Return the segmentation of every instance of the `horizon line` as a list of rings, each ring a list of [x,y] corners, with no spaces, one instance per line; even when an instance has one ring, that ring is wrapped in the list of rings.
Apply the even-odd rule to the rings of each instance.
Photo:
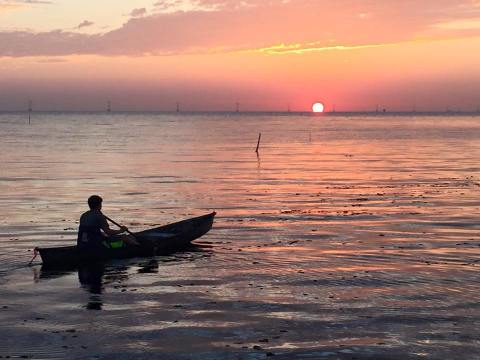
[[[0,110],[0,114],[36,114],[74,113],[91,113],[108,115],[126,113],[138,114],[143,113],[159,114],[180,115],[224,114],[235,115],[291,115],[314,116],[319,117],[324,116],[361,115],[373,115],[377,116],[396,115],[480,115],[480,109],[472,110],[423,110],[407,111],[403,110],[387,111],[363,110],[325,111],[321,113],[317,113],[305,110],[301,111],[289,110],[246,110],[242,111],[234,110],[184,110],[180,111],[172,110],[86,110],[76,110],[72,109],[66,110]]]

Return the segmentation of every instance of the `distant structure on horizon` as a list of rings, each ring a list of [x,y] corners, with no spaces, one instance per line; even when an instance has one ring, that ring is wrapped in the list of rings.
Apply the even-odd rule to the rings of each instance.
[[[450,115],[480,115],[480,104],[475,105],[473,104],[460,106],[456,104],[443,105],[443,111],[441,107],[430,108],[420,105],[420,107],[414,102],[401,108],[396,108],[390,109],[378,103],[371,107],[359,108],[345,108],[339,109],[335,103],[332,103],[329,108],[325,107],[323,112],[327,114],[336,114],[340,115],[347,114],[379,114],[390,114],[394,115],[405,114],[424,114],[439,115],[443,114]],[[290,102],[284,103],[285,108],[279,108],[272,110],[260,110],[262,109],[245,110],[240,102],[234,102],[234,108],[223,107],[219,109],[201,110],[187,110],[187,113],[217,112],[238,113],[246,114],[253,113],[282,113],[307,114],[315,111],[312,109],[304,108],[294,109]],[[33,103],[31,99],[27,98],[26,103],[27,107],[14,110],[14,111],[23,113],[28,112],[30,119],[33,112]],[[107,100],[105,111],[110,114],[113,110],[111,100]],[[175,110],[177,114],[182,112],[181,103],[177,100]],[[146,109],[142,111],[169,112],[168,108],[154,110]],[[12,110],[5,109],[0,109],[0,112],[3,111],[7,112]],[[53,112],[61,110],[51,110],[47,109],[41,111],[51,111]],[[130,111],[134,112],[139,110],[128,109],[124,111]],[[64,111],[75,111],[66,108]],[[93,111],[102,111],[97,108]]]
[[[28,104],[28,109],[29,115],[28,120],[29,118],[29,124],[31,124],[31,114],[33,110],[32,102],[33,101],[29,99]]]

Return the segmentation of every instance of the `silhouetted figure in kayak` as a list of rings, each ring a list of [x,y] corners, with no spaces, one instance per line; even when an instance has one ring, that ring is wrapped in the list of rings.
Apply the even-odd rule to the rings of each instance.
[[[126,246],[136,246],[140,244],[131,236],[126,235],[117,236],[129,230],[124,225],[118,230],[111,230],[105,217],[101,212],[103,199],[97,195],[93,195],[88,198],[88,203],[90,210],[81,215],[77,241],[77,247],[86,257],[94,259],[101,259],[109,248],[120,248]]]

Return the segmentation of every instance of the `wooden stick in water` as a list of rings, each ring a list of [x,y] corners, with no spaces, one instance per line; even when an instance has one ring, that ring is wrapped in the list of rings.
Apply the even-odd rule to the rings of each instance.
[[[260,144],[261,138],[261,133],[259,133],[259,135],[257,145],[255,152],[258,154]]]

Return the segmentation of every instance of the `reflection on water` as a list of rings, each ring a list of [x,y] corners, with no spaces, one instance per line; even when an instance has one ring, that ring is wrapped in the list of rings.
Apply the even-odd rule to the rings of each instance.
[[[159,260],[163,264],[187,261],[192,261],[210,256],[209,247],[201,246],[193,246],[188,253],[179,253],[167,256],[156,258],[117,260],[106,262],[91,263],[70,269],[64,269],[60,270],[40,267],[32,267],[34,283],[39,283],[77,274],[80,287],[88,293],[88,302],[84,307],[89,310],[102,310],[104,305],[102,295],[109,291],[120,289],[120,293],[127,291],[127,283],[131,274],[158,274],[160,266]]]
[[[157,260],[153,259],[144,264],[138,269],[138,273],[142,273],[144,274],[148,273],[149,274],[153,274],[158,273],[159,269],[159,265]]]
[[[0,354],[48,358],[47,351],[59,358],[73,354],[77,357],[128,358],[159,354],[168,359],[258,359],[270,353],[281,359],[480,359],[478,281],[478,237],[480,130],[478,118],[456,117],[375,117],[367,118],[271,116],[174,116],[147,114],[40,114],[32,126],[25,126],[20,115],[0,115],[0,199],[4,205],[0,210],[0,337],[6,329],[18,337],[0,344]],[[85,199],[92,193],[102,193],[106,213],[136,231],[215,209],[218,213],[213,230],[198,242],[203,250],[168,257],[106,264],[105,270],[36,275],[37,282],[32,283],[30,270],[22,270],[34,246],[64,245],[73,243],[79,214],[85,210]],[[263,134],[258,158],[255,151],[259,131]],[[85,311],[92,307],[103,311]]]
[[[85,266],[81,266],[78,270],[78,276],[80,284],[87,290],[92,294],[86,306],[87,309],[92,310],[101,310],[103,305],[101,297],[103,286],[102,279],[105,272],[105,263],[98,263],[96,264],[90,264]]]

